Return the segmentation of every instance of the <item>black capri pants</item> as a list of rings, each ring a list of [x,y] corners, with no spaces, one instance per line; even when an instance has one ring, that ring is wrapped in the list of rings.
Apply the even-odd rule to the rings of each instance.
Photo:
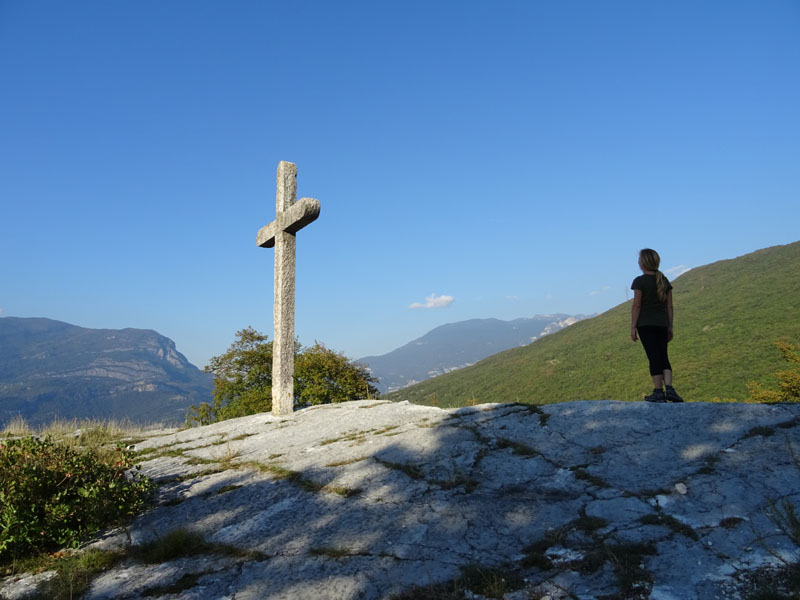
[[[668,357],[668,328],[657,326],[638,326],[637,331],[649,361],[650,376],[661,375],[664,370],[672,370]]]

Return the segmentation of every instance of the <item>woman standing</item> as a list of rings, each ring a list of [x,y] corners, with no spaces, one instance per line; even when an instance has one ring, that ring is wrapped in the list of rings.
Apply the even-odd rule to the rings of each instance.
[[[647,355],[654,388],[653,393],[643,399],[649,402],[684,402],[672,386],[672,369],[669,361],[667,346],[673,337],[673,317],[672,286],[665,276],[659,270],[660,258],[657,252],[651,249],[642,249],[639,254],[638,264],[643,274],[635,278],[631,286],[634,291],[631,320],[631,339],[635,342],[640,339]]]

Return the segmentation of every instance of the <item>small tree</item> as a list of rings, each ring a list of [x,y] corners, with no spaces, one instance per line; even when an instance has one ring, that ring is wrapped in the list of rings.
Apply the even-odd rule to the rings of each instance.
[[[778,380],[778,390],[765,389],[757,383],[752,381],[747,384],[752,402],[800,402],[800,344],[790,344],[786,342],[778,341],[775,345],[779,348],[785,360],[790,363],[791,368],[774,373]]]
[[[237,339],[223,355],[213,357],[205,370],[214,375],[213,403],[204,402],[197,406],[191,406],[187,412],[186,423],[204,425],[223,420],[271,410],[272,378],[272,344],[265,335],[249,327],[236,333]],[[295,400],[303,404],[320,404],[352,400],[369,397],[377,397],[379,391],[371,384],[377,381],[369,373],[366,367],[348,360],[343,354],[332,351],[317,342],[312,348],[302,349],[299,343],[295,343],[295,375],[294,388]]]
[[[376,378],[372,377],[366,366],[351,361],[342,354],[326,348],[322,343],[315,342],[314,346],[304,349],[295,359],[295,380],[294,384],[295,398],[302,404],[315,405],[348,401],[378,396],[378,389],[371,384],[378,382]]]
[[[214,387],[211,404],[204,402],[197,406],[191,406],[187,413],[186,423],[204,425],[223,420],[271,410],[272,348],[272,342],[267,341],[267,336],[250,327],[236,332],[237,338],[224,354],[212,358],[204,370],[214,375]]]

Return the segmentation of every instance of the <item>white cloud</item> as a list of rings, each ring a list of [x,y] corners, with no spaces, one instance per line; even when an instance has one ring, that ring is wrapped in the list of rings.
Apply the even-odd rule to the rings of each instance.
[[[520,300],[520,297],[515,295],[509,295],[504,298],[509,301],[515,302]]]
[[[665,270],[664,273],[670,277],[674,278],[679,276],[691,270],[691,267],[687,267],[684,265],[679,265]]]
[[[434,293],[426,297],[426,302],[424,303],[414,302],[408,307],[412,309],[429,308],[441,308],[450,305],[454,300],[454,296],[442,295],[438,296]]]
[[[4,309],[0,307],[0,316],[2,316],[4,312]]]
[[[611,290],[611,286],[607,285],[605,286],[604,286],[598,290],[593,291],[588,294],[591,296],[595,296]]]

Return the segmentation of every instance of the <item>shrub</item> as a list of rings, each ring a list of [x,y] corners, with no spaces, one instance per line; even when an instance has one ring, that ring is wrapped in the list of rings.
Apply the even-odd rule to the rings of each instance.
[[[764,388],[756,382],[749,382],[748,387],[752,402],[800,402],[800,344],[790,344],[786,342],[779,341],[775,343],[786,361],[790,364],[790,368],[774,374],[778,381],[778,390]]]
[[[103,458],[93,449],[75,449],[53,441],[49,438],[41,439],[32,436],[0,442],[0,563],[44,551],[65,547],[76,547],[88,536],[105,527],[119,523],[135,515],[143,506],[152,488],[149,480],[136,474],[126,476],[126,471],[133,467],[132,453],[118,446],[109,457]]]

